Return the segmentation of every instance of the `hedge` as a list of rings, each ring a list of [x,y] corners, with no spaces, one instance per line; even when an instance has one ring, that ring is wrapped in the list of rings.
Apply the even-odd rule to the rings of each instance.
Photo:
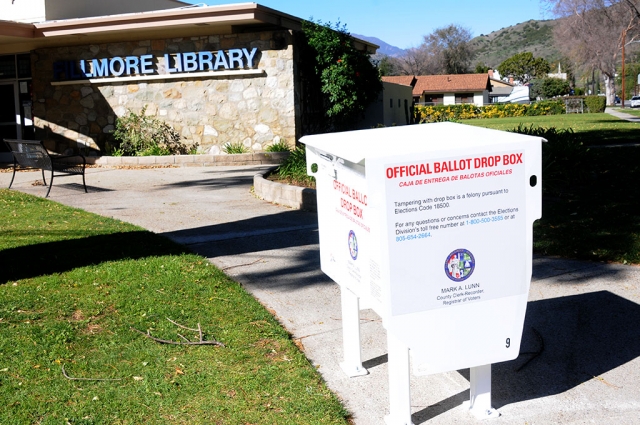
[[[442,105],[430,106],[416,105],[414,109],[415,118],[415,122],[422,123],[468,119],[517,117],[528,116],[553,115],[565,113],[565,105],[563,100],[548,100],[538,102],[531,104],[493,104],[480,107],[472,104]]]
[[[604,113],[606,106],[606,96],[584,96],[584,103],[590,113]]]
[[[601,96],[594,95],[590,96],[567,96],[562,99],[582,99],[584,102],[585,112],[592,113],[604,113],[606,106],[606,96]]]

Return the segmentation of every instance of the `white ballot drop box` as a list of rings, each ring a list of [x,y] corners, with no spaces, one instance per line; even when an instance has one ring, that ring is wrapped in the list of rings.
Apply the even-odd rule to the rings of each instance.
[[[453,123],[435,123],[307,136],[300,140],[306,147],[309,174],[316,177],[320,246],[321,270],[341,286],[345,357],[342,367],[351,376],[365,374],[360,357],[358,309],[371,307],[381,318],[388,335],[391,394],[389,423],[410,423],[409,376],[409,350],[414,372],[417,376],[472,367],[471,409],[490,414],[490,364],[515,359],[519,352],[532,269],[532,224],[541,214],[541,138]]]

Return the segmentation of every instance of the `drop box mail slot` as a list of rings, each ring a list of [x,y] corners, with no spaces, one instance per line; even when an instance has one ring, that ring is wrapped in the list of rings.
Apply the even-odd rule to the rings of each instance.
[[[428,374],[510,360],[518,356],[531,276],[532,244],[532,224],[541,214],[541,138],[450,123],[437,123],[309,136],[300,139],[306,146],[309,173],[316,177],[322,270],[343,288],[352,291],[362,302],[381,316],[385,328],[411,349],[415,374]]]

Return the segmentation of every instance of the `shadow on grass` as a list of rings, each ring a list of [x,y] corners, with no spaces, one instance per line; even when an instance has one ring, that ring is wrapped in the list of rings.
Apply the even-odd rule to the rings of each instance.
[[[492,403],[495,408],[524,401],[563,393],[640,357],[640,305],[607,291],[529,302],[525,320],[521,354],[516,360],[492,365]],[[465,390],[411,415],[415,424],[423,423],[469,400],[469,390]],[[458,371],[469,380],[469,369]],[[617,400],[621,403],[634,402],[631,400]]]
[[[598,129],[582,131],[578,132],[580,138],[586,146],[598,145],[625,144],[637,144],[640,140],[640,124],[636,124],[636,128],[603,129]],[[593,121],[594,124],[610,125],[611,121]]]
[[[547,255],[558,255],[571,258],[636,263],[640,262],[640,203],[632,197],[626,199],[624,194],[617,199],[611,194],[604,194],[598,200],[579,197],[575,199],[545,199],[543,203],[543,218],[535,227],[535,247],[537,252]]]
[[[563,162],[564,167],[554,175],[543,176],[543,184],[544,190],[542,219],[534,226],[534,248],[537,253],[545,255],[556,255],[570,258],[635,263],[640,263],[640,197],[635,195],[636,182],[640,180],[640,147],[591,149],[574,167],[568,160]]]
[[[187,252],[183,247],[153,233],[144,231],[129,232],[104,235],[91,236],[83,238],[43,243],[10,248],[0,251],[0,262],[3,266],[0,276],[0,284],[39,276],[65,272],[77,268],[112,261],[127,259],[137,259],[154,256],[171,255],[178,255]]]

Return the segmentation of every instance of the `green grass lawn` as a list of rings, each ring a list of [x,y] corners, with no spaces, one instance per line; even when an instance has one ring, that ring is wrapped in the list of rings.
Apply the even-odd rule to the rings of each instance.
[[[14,191],[0,190],[0,214],[3,218],[0,242],[0,379],[0,424],[347,424],[347,413],[288,335],[270,313],[236,283],[202,258],[165,239],[137,227]],[[217,340],[225,345],[162,345],[130,329],[134,328],[165,340],[184,341],[178,333],[191,340],[200,340],[197,332],[177,328],[169,319],[193,329],[201,325],[204,340]]]
[[[578,158],[562,158],[564,170],[561,174],[543,175],[543,217],[534,226],[534,251],[541,254],[592,260],[640,264],[640,199],[638,185],[640,178],[640,148],[628,144],[640,142],[640,124],[621,121],[607,114],[574,114],[550,116],[473,120],[463,121],[468,124],[497,129],[510,130],[519,125],[564,128],[571,128],[583,144],[589,148]],[[629,145],[620,147],[592,147],[611,144]]]
[[[605,113],[597,114],[571,114],[525,117],[499,118],[467,120],[461,120],[465,124],[502,130],[511,130],[520,124],[544,127],[554,127],[558,129],[565,129],[570,128],[583,137],[583,142],[587,145],[601,145],[631,143],[638,143],[640,136],[640,123],[635,123],[622,120]]]

